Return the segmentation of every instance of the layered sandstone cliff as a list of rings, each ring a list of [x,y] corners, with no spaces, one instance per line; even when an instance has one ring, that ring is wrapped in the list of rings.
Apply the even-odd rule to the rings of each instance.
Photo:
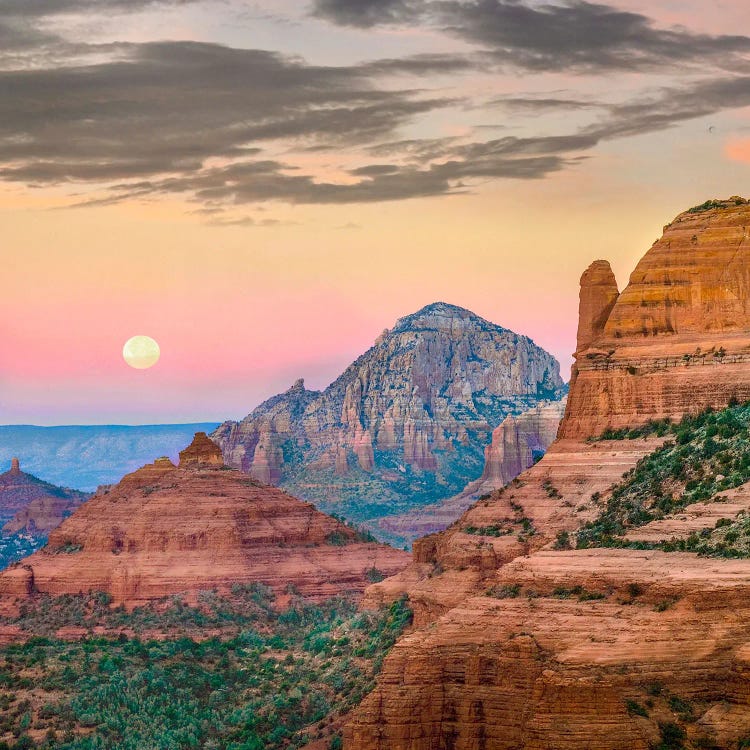
[[[738,197],[723,201],[713,201],[679,215],[637,265],[626,288],[616,297],[616,284],[606,261],[596,261],[581,278],[581,321],[567,414],[561,433],[561,437],[578,437],[667,417],[671,417],[750,398],[750,241],[750,203]]]
[[[446,531],[417,541],[412,564],[403,572],[367,589],[366,602],[375,605],[406,593],[415,612],[415,630],[400,641],[386,661],[377,688],[358,709],[346,730],[345,748],[370,750],[595,748],[603,750],[662,747],[741,748],[750,736],[750,690],[747,619],[750,615],[750,559],[725,560],[684,553],[631,549],[575,549],[575,532],[608,509],[613,487],[667,438],[589,441],[606,427],[639,424],[657,416],[679,417],[709,405],[723,408],[734,398],[750,400],[746,355],[749,351],[750,259],[745,248],[745,226],[750,225],[750,205],[733,198],[681,214],[639,264],[627,289],[619,296],[607,263],[597,261],[582,278],[577,362],[561,434],[542,459],[504,488],[479,501]],[[711,512],[697,505],[647,525],[628,538],[651,540],[679,532],[693,533]],[[722,515],[747,511],[746,497],[739,488],[735,495],[710,499],[722,505]]]
[[[294,585],[303,595],[323,598],[347,592],[361,592],[373,570],[387,576],[403,568],[409,556],[387,546],[364,540],[358,532],[278,489],[264,485],[224,466],[219,448],[200,432],[190,447],[182,452],[179,467],[165,457],[123,478],[120,483],[97,494],[50,534],[46,547],[0,575],[0,592],[6,599],[40,592],[57,595],[97,590],[109,592],[115,601],[132,605],[174,594],[213,588],[228,589],[235,583],[261,582],[281,592]]]
[[[398,321],[392,330],[384,332],[373,346],[323,392],[308,391],[300,379],[290,390],[265,402],[240,422],[225,422],[211,437],[221,446],[226,462],[264,482],[276,484],[325,508],[362,522],[453,496],[481,474],[484,449],[492,432],[509,414],[517,414],[545,399],[560,397],[563,387],[557,361],[529,339],[492,324],[459,307],[438,302]]]
[[[491,443],[485,448],[484,469],[480,478],[468,484],[461,493],[440,503],[423,507],[404,514],[384,517],[378,521],[378,528],[386,532],[411,541],[419,537],[445,529],[467,510],[478,498],[506,485],[541,458],[555,438],[565,409],[565,398],[559,401],[543,402],[517,416],[509,416],[493,431]]]

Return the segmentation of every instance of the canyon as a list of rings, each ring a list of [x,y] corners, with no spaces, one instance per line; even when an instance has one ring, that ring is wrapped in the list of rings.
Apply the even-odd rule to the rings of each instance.
[[[198,592],[212,588],[228,594],[234,584],[262,583],[281,595],[289,590],[319,600],[342,594],[359,594],[369,582],[397,572],[408,562],[408,554],[376,542],[352,528],[276,488],[267,486],[225,465],[219,448],[201,431],[181,454],[178,467],[166,456],[126,476],[115,486],[103,488],[51,533],[45,547],[0,574],[0,594],[5,604],[44,594],[55,596],[101,591],[109,594],[113,602],[131,607],[172,595],[182,594],[191,602]]]
[[[412,536],[376,524],[382,516],[406,513],[457,495],[483,472],[484,454],[494,429],[508,416],[517,415],[548,399],[558,400],[565,392],[557,361],[529,339],[497,326],[462,308],[444,303],[435,303],[401,319],[323,392],[307,390],[300,379],[286,392],[268,400],[239,422],[225,422],[211,436],[221,448],[227,463],[264,483],[277,485],[323,509],[369,525],[387,540],[402,543]]]
[[[607,261],[597,261],[582,275],[577,352],[566,410],[557,438],[541,460],[507,485],[477,502],[446,530],[415,541],[412,563],[399,574],[367,588],[364,604],[375,607],[407,595],[414,614],[414,627],[387,656],[377,687],[361,704],[345,728],[344,747],[359,750],[402,750],[571,749],[584,747],[611,750],[681,747],[744,748],[750,737],[750,684],[749,673],[750,560],[681,551],[673,540],[705,530],[707,538],[745,523],[747,491],[742,474],[732,480],[697,464],[693,480],[654,486],[653,493],[687,491],[705,481],[704,503],[722,508],[712,513],[696,502],[683,507],[674,494],[659,502],[668,509],[648,514],[626,503],[650,496],[648,473],[673,453],[676,472],[682,471],[678,451],[696,443],[692,456],[715,455],[701,446],[733,438],[746,459],[747,439],[722,427],[672,427],[665,421],[750,400],[747,360],[750,349],[750,246],[746,243],[750,204],[737,197],[709,202],[679,215],[641,260],[620,294]],[[598,543],[594,533],[619,501],[635,529],[608,530]],[[639,495],[625,495],[628,484],[641,481]]]

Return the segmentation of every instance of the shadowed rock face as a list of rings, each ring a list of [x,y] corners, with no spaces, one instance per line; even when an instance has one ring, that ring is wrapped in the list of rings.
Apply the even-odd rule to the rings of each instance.
[[[741,354],[750,333],[745,311],[750,299],[743,281],[750,268],[744,245],[744,221],[750,226],[750,207],[732,200],[681,215],[643,260],[602,324],[615,290],[605,264],[596,264],[584,277],[578,359],[561,435],[540,461],[503,489],[476,503],[450,529],[415,542],[413,563],[403,572],[367,589],[364,602],[374,605],[407,593],[415,613],[415,629],[398,643],[385,662],[376,690],[362,702],[345,731],[345,750],[481,750],[578,750],[643,750],[660,746],[676,724],[687,732],[687,747],[737,748],[750,734],[750,678],[747,622],[750,615],[750,562],[635,549],[568,549],[569,534],[600,515],[614,484],[665,439],[586,441],[603,426],[636,423],[665,414],[678,415],[708,405],[725,406],[733,389],[746,398],[740,364],[720,362],[657,369],[653,362],[697,346]],[[633,538],[661,538],[667,528],[689,534],[706,510],[695,505],[673,519],[644,526]],[[638,375],[589,366],[609,358],[619,365],[635,359]],[[748,506],[741,490],[722,503],[722,514]],[[624,388],[625,376],[642,385]],[[646,361],[655,371],[641,376]]]
[[[76,507],[90,496],[86,493],[55,486],[21,470],[19,460],[13,457],[10,470],[0,475],[0,522],[4,534],[12,534],[23,530],[35,535],[44,536],[61,522]]]
[[[582,277],[578,344],[567,413],[559,435],[572,438],[601,433],[607,427],[635,426],[651,419],[674,418],[706,408],[726,406],[732,399],[750,399],[750,240],[750,205],[744,199],[734,198],[680,214],[639,262],[623,292],[615,298],[616,286],[606,261],[596,261]]]
[[[226,422],[212,434],[229,464],[264,482],[277,484],[319,505],[361,521],[412,508],[452,496],[481,474],[484,449],[494,428],[509,414],[518,414],[544,399],[561,395],[563,385],[556,360],[529,339],[492,324],[459,307],[438,302],[398,321],[394,329],[384,332],[372,347],[323,392],[308,391],[300,380],[289,391],[267,401],[240,422]]]
[[[123,478],[119,484],[102,490],[51,533],[46,547],[0,575],[0,593],[6,600],[38,592],[57,595],[98,590],[109,592],[115,600],[129,606],[174,594],[217,588],[226,590],[234,583],[261,582],[283,593],[291,583],[304,595],[320,598],[363,590],[373,568],[389,576],[405,566],[409,555],[384,545],[363,541],[356,531],[276,488],[265,486],[239,472],[222,466],[219,450],[203,433],[184,451],[179,467],[165,457]]]

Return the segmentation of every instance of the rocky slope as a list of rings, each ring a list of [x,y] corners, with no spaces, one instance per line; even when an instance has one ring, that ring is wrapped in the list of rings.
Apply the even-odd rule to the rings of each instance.
[[[413,562],[404,572],[367,589],[366,602],[373,604],[407,594],[415,613],[416,630],[401,640],[386,661],[377,689],[362,704],[346,729],[345,748],[395,750],[508,748],[543,749],[740,748],[750,740],[750,683],[748,665],[750,557],[729,560],[677,551],[676,542],[658,549],[636,549],[665,534],[695,534],[697,516],[710,514],[696,504],[682,506],[696,495],[743,516],[747,499],[740,485],[731,495],[719,490],[743,481],[746,459],[721,446],[738,446],[743,435],[724,414],[692,436],[689,421],[674,441],[667,430],[644,430],[631,439],[588,440],[602,429],[665,415],[674,417],[750,397],[741,357],[750,326],[744,312],[750,302],[750,259],[744,251],[744,226],[750,225],[750,206],[733,198],[681,214],[643,259],[624,293],[618,295],[607,263],[597,261],[582,278],[578,357],[561,435],[541,460],[506,487],[474,505],[449,529],[416,542]],[[659,478],[666,469],[677,472],[685,494],[680,501]],[[618,502],[625,518],[643,530],[615,539]],[[722,353],[701,364],[694,356],[697,349]],[[670,358],[684,351],[692,340],[691,357],[676,364]],[[602,539],[616,548],[593,548],[594,532]],[[573,550],[579,530],[590,548]],[[717,473],[724,460],[743,469]]]
[[[481,477],[467,485],[461,493],[440,503],[423,507],[405,514],[385,517],[378,521],[378,528],[389,534],[412,541],[419,537],[445,529],[466,511],[478,498],[506,485],[541,458],[555,438],[565,409],[565,398],[558,401],[544,402],[517,416],[509,416],[493,431],[491,443],[485,449],[484,467]]]
[[[13,457],[10,470],[0,475],[0,521],[3,535],[25,532],[34,536],[45,537],[53,529],[78,506],[90,497],[90,493],[56,486],[21,470],[19,460]]]
[[[235,583],[261,582],[282,593],[292,585],[302,594],[320,599],[347,592],[360,592],[371,579],[399,571],[408,560],[407,554],[363,538],[358,532],[276,488],[265,486],[239,472],[225,467],[218,447],[203,433],[197,433],[191,446],[180,453],[179,467],[164,457],[123,478],[120,483],[97,494],[50,534],[46,547],[0,575],[0,594],[5,602],[43,592],[54,596],[95,590],[109,592],[114,601],[131,606],[173,594],[216,588],[226,591]]]
[[[211,436],[222,449],[226,462],[263,482],[275,483],[329,511],[336,511],[359,522],[410,509],[455,495],[482,472],[483,453],[492,432],[508,415],[522,412],[543,399],[558,398],[563,389],[557,361],[529,339],[492,324],[459,307],[438,302],[398,321],[393,329],[382,334],[373,346],[323,392],[308,391],[300,379],[289,391],[265,402],[240,422],[225,422]]]

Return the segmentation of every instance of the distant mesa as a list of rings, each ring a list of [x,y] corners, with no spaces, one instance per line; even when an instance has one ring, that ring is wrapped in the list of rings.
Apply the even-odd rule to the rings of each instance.
[[[11,461],[10,469],[0,476],[0,519],[3,534],[13,534],[24,531],[37,536],[45,536],[48,532],[62,521],[63,517],[89,497],[88,493],[57,486],[22,471],[19,459],[15,456]]]

